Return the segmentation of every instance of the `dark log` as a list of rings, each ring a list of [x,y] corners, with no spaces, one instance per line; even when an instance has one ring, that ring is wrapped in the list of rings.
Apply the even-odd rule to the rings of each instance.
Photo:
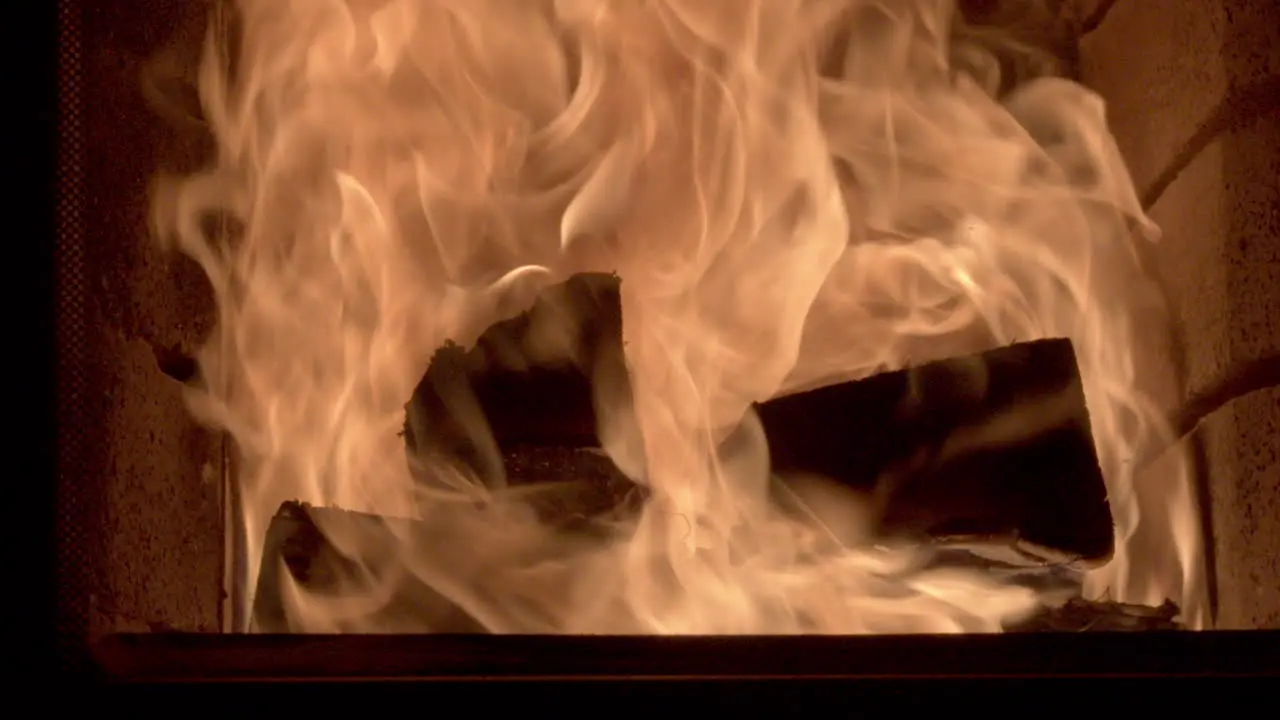
[[[880,509],[875,535],[884,538],[1015,542],[1045,560],[1096,562],[1109,558],[1113,548],[1113,526],[1073,350],[1068,340],[1043,340],[1000,348],[976,356],[931,363],[769,400],[756,406],[770,448],[773,470],[782,480],[800,473],[822,476],[871,495]],[[406,409],[406,442],[410,453],[430,463],[453,462],[487,482],[530,482],[523,454],[536,447],[543,457],[575,455],[574,449],[597,446],[591,379],[604,372],[625,379],[617,278],[584,274],[546,291],[528,312],[489,328],[469,351],[455,345],[440,349]],[[567,349],[558,359],[530,359],[530,340],[552,326],[569,327]],[[621,486],[629,482],[607,463],[591,471]],[[498,468],[482,448],[488,432],[505,459]],[[459,417],[483,417],[488,431],[468,430]]]
[[[973,357],[942,361],[769,400],[756,405],[780,484],[799,473],[824,476],[868,495],[880,506],[874,537],[1010,548],[1022,563],[1018,581],[1058,589],[1078,582],[1078,575],[1053,566],[1105,560],[1112,550],[1112,523],[1072,347],[1066,340],[1045,340],[1001,348]],[[483,482],[519,484],[574,479],[566,488],[540,496],[538,510],[546,522],[566,530],[591,530],[593,516],[637,510],[645,487],[624,476],[597,448],[591,379],[605,373],[625,380],[617,280],[606,276],[580,276],[545,292],[528,312],[488,329],[470,350],[451,345],[440,349],[406,409],[406,447],[421,482],[431,483],[430,470],[445,462],[457,465]],[[288,631],[280,600],[281,567],[312,589],[324,589],[343,576],[342,592],[360,593],[353,567],[331,548],[313,517],[318,512],[374,545],[390,541],[385,519],[287,503],[269,528],[253,617],[256,630]],[[407,582],[384,613],[391,625],[406,617],[412,630],[475,632],[480,626],[427,587]],[[559,356],[533,353],[533,341],[551,328],[564,331]],[[979,561],[970,551],[939,555],[942,562],[969,564]]]
[[[387,546],[396,540],[384,518],[339,510],[314,508],[289,501],[280,507],[267,532],[249,627],[251,632],[297,632],[283,603],[284,573],[288,573],[297,584],[314,593],[345,597],[367,597],[380,576],[379,567],[374,563],[362,568],[334,547],[316,521],[316,514],[325,516],[327,528],[348,534],[355,533],[367,547]],[[409,618],[408,624],[399,625],[395,630],[440,631],[467,633],[483,632],[483,627],[425,583],[408,581],[397,584],[394,596],[378,610],[377,616],[390,624]]]
[[[1075,598],[1058,607],[1047,608],[1034,616],[1010,626],[1008,630],[1016,632],[1125,632],[1171,630],[1184,629],[1178,619],[1178,607],[1169,600],[1158,607],[1152,607],[1100,601],[1096,602]]]
[[[352,597],[366,593],[360,583],[380,574],[376,564],[357,572],[350,561],[330,545],[319,525],[361,538],[362,547],[389,547],[395,542],[388,522],[398,522],[427,538],[439,533],[425,523],[394,521],[366,514],[289,502],[281,506],[268,531],[255,598],[251,630],[263,633],[286,633],[292,630],[281,601],[281,573],[288,572],[296,582],[310,590]],[[1009,632],[1083,631],[1126,631],[1178,629],[1177,608],[1170,602],[1158,608],[1087,601],[1077,597],[1064,604],[1046,604],[1037,614],[1007,626]],[[432,589],[413,579],[403,579],[390,600],[376,612],[371,624],[387,632],[486,633],[481,625]],[[995,560],[985,560],[967,552],[945,551],[938,554],[935,564],[980,569],[1013,582],[1051,593],[1069,592],[1078,588],[1077,578],[1057,566],[1022,567]],[[448,542],[430,544],[454,549],[459,564],[466,565],[465,549],[459,549],[455,538]],[[550,511],[562,515],[573,511],[573,504]],[[589,465],[580,468],[591,473]]]

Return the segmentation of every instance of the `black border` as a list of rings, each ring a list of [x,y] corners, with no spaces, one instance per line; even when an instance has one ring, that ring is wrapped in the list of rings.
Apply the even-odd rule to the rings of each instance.
[[[15,658],[9,677],[47,676],[62,667],[67,643],[60,643],[58,604],[65,595],[56,574],[57,473],[59,454],[55,397],[59,392],[57,339],[59,304],[55,291],[56,259],[63,217],[57,205],[66,173],[59,160],[62,144],[60,101],[64,96],[60,69],[62,47],[60,9],[78,6],[69,0],[18,5],[9,16],[13,36],[6,46],[6,66],[12,69],[6,129],[12,141],[7,172],[18,181],[11,184],[6,206],[17,218],[7,226],[9,282],[4,284],[10,345],[6,366],[10,379],[9,452],[17,462],[6,481],[10,559],[8,567],[15,610],[10,646]]]

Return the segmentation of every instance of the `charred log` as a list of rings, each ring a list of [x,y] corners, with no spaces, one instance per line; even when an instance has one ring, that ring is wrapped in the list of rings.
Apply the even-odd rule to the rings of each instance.
[[[1008,630],[1018,632],[1127,632],[1184,629],[1178,618],[1179,608],[1170,600],[1157,607],[1144,606],[1102,601],[1090,601],[1079,598],[1074,598],[1059,607],[1047,608],[1031,618],[1011,626]]]
[[[875,500],[874,538],[943,544],[938,562],[974,566],[1060,598],[1078,590],[1078,566],[1106,559],[1112,551],[1113,527],[1073,350],[1067,340],[1044,340],[1001,348],[976,356],[937,362],[768,400],[756,405],[780,488],[799,475],[822,476]],[[619,287],[615,277],[578,276],[545,292],[528,312],[493,326],[469,350],[453,345],[440,349],[406,409],[405,441],[418,482],[432,484],[441,468],[451,467],[487,485],[557,485],[555,492],[539,492],[533,505],[543,522],[568,533],[593,531],[596,519],[637,512],[645,496],[644,478],[627,478],[597,446],[594,378],[612,378],[614,407],[626,407],[624,362]],[[379,583],[377,564],[350,560],[332,546],[329,533],[336,527],[359,548],[387,547],[406,531],[426,537],[448,534],[433,525],[288,504],[282,507],[268,533],[253,615],[256,630],[278,632],[289,630],[281,595],[290,581],[312,592],[361,594],[361,583]],[[483,626],[422,582],[409,578],[400,582],[375,625],[388,631],[477,632]],[[1051,608],[1017,629],[1141,628],[1170,620],[1158,614],[1139,623],[1127,608],[1076,602]],[[465,568],[467,558],[448,560]]]
[[[378,563],[358,567],[330,543],[321,527],[338,530],[347,537],[357,536],[362,547],[388,547],[396,542],[391,524],[404,522],[371,515],[288,502],[281,506],[269,528],[255,596],[251,630],[263,633],[287,633],[293,631],[283,601],[285,579],[315,593],[357,597],[369,592],[361,583],[380,583]],[[1064,602],[1048,603],[1034,616],[1008,625],[1007,632],[1139,631],[1180,629],[1176,608],[1171,602],[1155,608],[1073,598]],[[482,625],[426,584],[412,577],[398,577],[394,593],[364,621],[368,627],[388,632],[486,633]],[[968,554],[942,553],[937,560],[941,564],[974,567],[975,562],[1006,580],[1037,588],[1050,598],[1055,590],[1070,591],[1073,579],[1058,566],[1020,567],[997,561],[981,561]],[[429,536],[437,532],[425,523],[407,523],[409,531]]]
[[[769,400],[756,405],[779,483],[798,475],[822,476],[869,496],[879,510],[874,533],[878,538],[1015,543],[1041,560],[1097,562],[1108,558],[1113,548],[1113,526],[1104,483],[1094,448],[1073,346],[1066,339],[1019,343],[971,357],[941,361]],[[580,458],[577,449],[598,447],[593,377],[626,378],[622,349],[622,322],[617,278],[584,274],[546,291],[528,312],[489,328],[469,351],[452,344],[440,350],[407,407],[406,444],[418,469],[450,464],[487,483],[538,481],[531,458]],[[618,488],[632,483],[607,461],[594,459],[592,472]],[[550,357],[533,349],[552,327],[561,333],[560,354]]]

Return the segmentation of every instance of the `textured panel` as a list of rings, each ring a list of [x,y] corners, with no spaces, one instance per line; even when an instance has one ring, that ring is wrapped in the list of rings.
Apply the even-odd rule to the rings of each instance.
[[[87,435],[91,426],[80,412],[90,380],[85,371],[86,328],[84,303],[87,295],[84,249],[84,160],[82,88],[84,83],[81,3],[65,0],[59,3],[59,86],[57,170],[57,248],[55,256],[56,318],[58,353],[58,485],[55,529],[57,564],[56,573],[58,595],[57,620],[61,659],[66,667],[82,661],[78,639],[86,628],[86,608],[92,563],[87,554],[93,546],[85,522],[88,498],[78,490],[77,480],[90,470],[87,456],[90,440]]]

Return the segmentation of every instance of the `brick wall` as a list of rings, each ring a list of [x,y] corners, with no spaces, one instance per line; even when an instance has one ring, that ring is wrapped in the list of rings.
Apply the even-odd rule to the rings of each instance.
[[[1110,3],[1086,2],[1078,14],[1099,20],[1080,37],[1078,52],[1080,78],[1106,99],[1109,121],[1152,218],[1162,227],[1163,237],[1150,254],[1151,267],[1167,295],[1176,326],[1175,360],[1184,393],[1196,393],[1250,360],[1280,353],[1280,3],[1270,0],[1116,0]],[[1272,389],[1240,397],[1206,418],[1195,438],[1211,533],[1211,567],[1217,583],[1218,628],[1280,627],[1280,390]]]

